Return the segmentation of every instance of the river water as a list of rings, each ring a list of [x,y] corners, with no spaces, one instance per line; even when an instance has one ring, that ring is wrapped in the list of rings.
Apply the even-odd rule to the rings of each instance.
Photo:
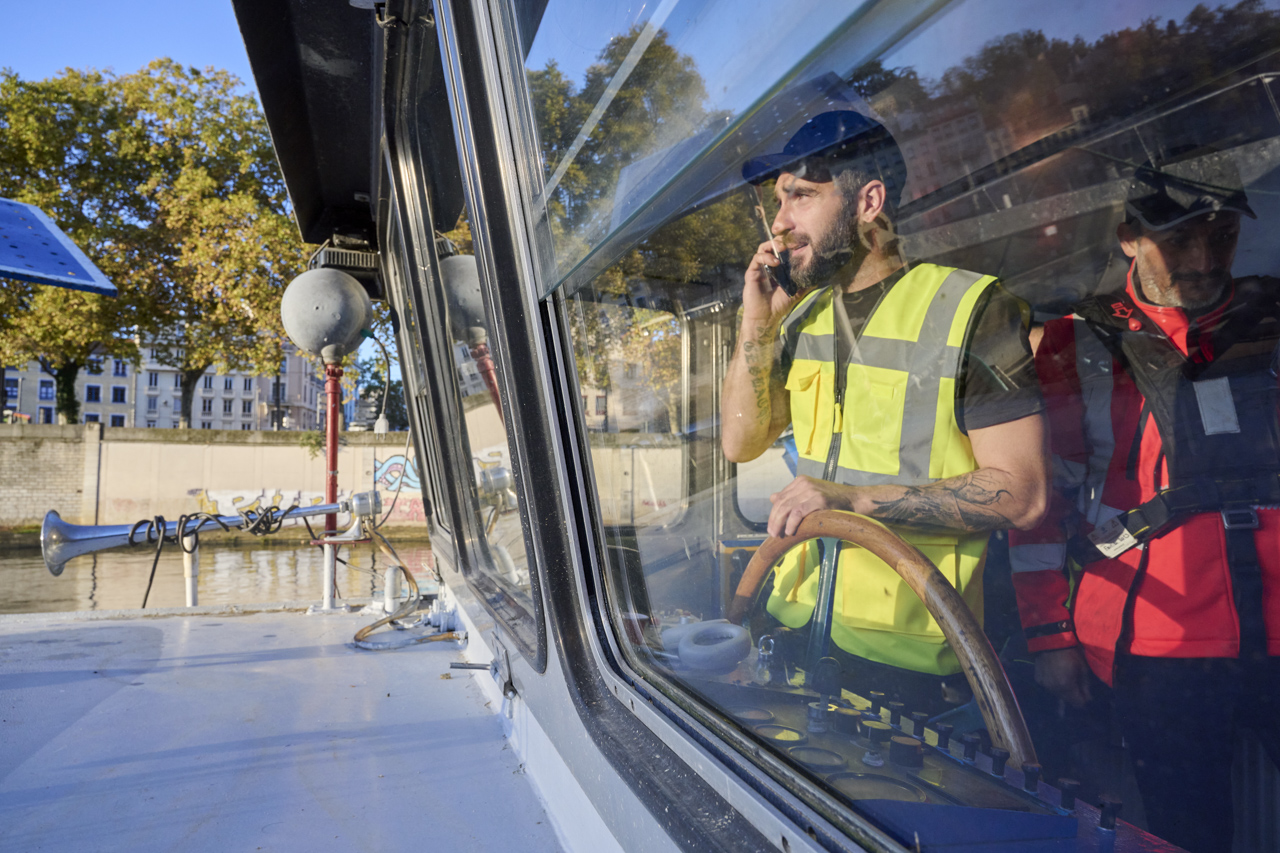
[[[59,577],[50,575],[37,549],[0,550],[0,614],[141,608],[154,555],[152,547],[114,549],[70,560]],[[289,602],[319,602],[323,594],[323,555],[319,547],[257,544],[218,544],[209,536],[200,543],[199,605],[258,604]],[[352,565],[337,567],[338,602],[381,597],[387,558],[371,544],[344,547],[338,555]],[[161,556],[147,604],[148,609],[186,605],[182,556],[179,548],[167,546]],[[424,542],[398,542],[392,537],[392,545],[420,584],[430,578],[430,547]]]

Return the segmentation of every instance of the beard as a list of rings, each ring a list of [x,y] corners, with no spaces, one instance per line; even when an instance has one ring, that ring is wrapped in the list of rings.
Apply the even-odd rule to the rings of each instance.
[[[1168,282],[1163,285],[1154,280],[1149,288],[1139,273],[1139,283],[1149,301],[1159,305],[1181,308],[1185,311],[1199,311],[1212,307],[1221,301],[1231,280],[1230,274],[1225,270],[1218,269],[1205,273],[1175,273]]]
[[[793,232],[793,238],[808,245],[809,258],[801,266],[792,262],[791,271],[792,280],[802,289],[823,284],[843,268],[859,262],[870,251],[857,236],[856,210],[853,205],[846,204],[841,207],[839,215],[828,229],[811,235]]]

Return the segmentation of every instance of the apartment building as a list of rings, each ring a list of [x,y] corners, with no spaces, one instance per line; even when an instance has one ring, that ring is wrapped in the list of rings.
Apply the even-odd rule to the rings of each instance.
[[[134,410],[136,374],[129,361],[95,356],[78,374],[75,385],[83,422],[98,422],[115,427],[135,426]],[[54,377],[42,371],[38,362],[33,361],[17,367],[9,366],[4,373],[3,407],[11,419],[40,424],[56,424],[55,398],[56,392]]]
[[[318,378],[317,363],[288,345],[279,374],[262,376],[242,371],[218,371],[212,367],[201,379],[192,399],[191,426],[197,429],[247,430],[305,430],[317,428],[319,400],[323,391],[323,380]],[[180,375],[177,369],[157,362],[153,350],[143,346],[144,361],[138,373],[136,424],[141,427],[178,428],[182,409]]]

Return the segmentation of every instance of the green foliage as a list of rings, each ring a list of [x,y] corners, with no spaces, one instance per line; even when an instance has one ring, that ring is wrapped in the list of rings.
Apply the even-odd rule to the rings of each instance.
[[[392,380],[388,389],[385,383],[382,358],[359,360],[356,365],[359,375],[359,398],[363,400],[374,401],[381,411],[384,389],[387,394],[385,413],[391,430],[396,431],[408,429],[409,425],[402,380]]]
[[[39,205],[86,253],[120,289],[118,299],[0,281],[0,356],[11,363],[36,358],[63,386],[94,353],[137,361],[139,339],[156,348],[159,361],[178,369],[183,377],[183,421],[188,423],[195,383],[209,366],[267,373],[279,369],[283,333],[277,308],[284,285],[303,268],[305,253],[288,215],[288,200],[260,111],[233,76],[223,71],[190,69],[159,59],[137,73],[123,76],[70,70],[44,81],[23,81],[14,73],[0,70],[0,195]],[[59,412],[72,419],[77,414],[59,393]]]

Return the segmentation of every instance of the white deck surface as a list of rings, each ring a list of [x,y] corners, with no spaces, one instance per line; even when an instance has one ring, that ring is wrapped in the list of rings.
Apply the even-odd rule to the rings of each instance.
[[[90,621],[66,615],[0,618],[0,851],[382,851],[557,851],[557,838],[474,678],[489,678],[488,672],[450,671],[448,663],[462,658],[454,644],[432,643],[389,652],[361,652],[348,645],[356,629],[376,618],[361,614],[317,616],[280,612],[249,615],[222,614]]]

